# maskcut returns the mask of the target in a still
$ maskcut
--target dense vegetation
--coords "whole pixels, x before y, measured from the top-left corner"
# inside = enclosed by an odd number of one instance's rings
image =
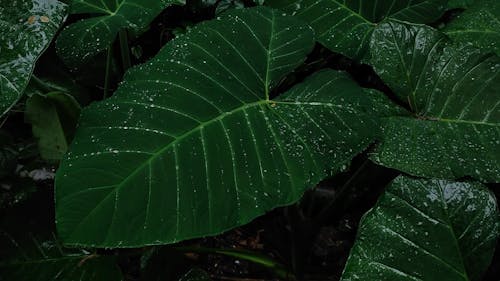
[[[500,253],[495,253],[500,224],[497,202],[500,173],[500,4],[499,0],[355,0],[272,0],[266,1],[212,0],[0,0],[0,280],[246,280],[408,280],[414,281],[499,280]]]

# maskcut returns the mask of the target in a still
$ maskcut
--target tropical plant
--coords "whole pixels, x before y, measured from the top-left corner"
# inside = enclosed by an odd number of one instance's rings
[[[423,0],[340,1],[274,0],[267,2],[217,2],[72,0],[65,4],[57,0],[0,1],[1,29],[0,54],[0,162],[1,206],[5,213],[0,219],[1,280],[209,280],[217,275],[202,265],[175,268],[190,253],[221,255],[258,264],[282,280],[308,280],[301,251],[310,251],[313,241],[327,221],[356,207],[359,198],[381,197],[354,212],[364,214],[341,276],[328,276],[336,280],[489,280],[494,253],[500,229],[496,184],[500,182],[500,22],[500,2],[492,0],[462,1]],[[285,210],[293,245],[289,262],[246,250],[219,248],[188,240],[216,236],[245,225],[280,207]],[[313,200],[324,182],[333,182],[333,195],[322,205]],[[19,129],[19,114],[29,125],[29,132]],[[297,240],[301,235],[307,239],[299,246]],[[376,186],[387,187],[379,193]]]

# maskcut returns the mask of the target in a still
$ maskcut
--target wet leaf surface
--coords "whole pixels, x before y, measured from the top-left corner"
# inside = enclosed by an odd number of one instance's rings
[[[454,40],[458,42],[470,43],[486,52],[494,52],[498,55],[500,55],[500,1],[494,0],[482,0],[477,2],[472,7],[461,14],[448,25],[443,31]]]
[[[2,16],[0,23],[0,116],[4,115],[19,99],[23,94],[24,90],[27,86],[36,63],[39,57],[47,47],[58,29],[63,22],[66,16],[66,5],[56,0],[0,0],[0,13]]]
[[[396,22],[390,22],[379,26],[373,34],[371,50],[371,61],[376,71],[403,102],[408,102],[415,117],[390,117],[385,120],[383,141],[378,147],[372,158],[380,164],[418,176],[448,178],[452,179],[469,176],[489,182],[500,182],[500,144],[500,115],[498,90],[500,86],[500,58],[493,54],[486,54],[468,44],[452,44],[445,35],[429,27]]]
[[[439,18],[444,11],[446,1],[438,0],[382,0],[374,1],[340,0],[271,0],[265,4],[278,8],[288,13],[298,17],[309,23],[314,29],[319,42],[331,50],[352,58],[359,59],[363,58],[367,52],[371,35],[376,25],[388,18],[393,18],[416,23],[429,23]]]
[[[66,244],[75,245],[92,245],[104,247],[125,247],[171,243],[191,238],[217,234],[248,222],[273,208],[296,202],[305,190],[312,187],[327,175],[344,169],[354,156],[365,149],[379,133],[376,118],[369,116],[371,109],[363,90],[344,73],[331,70],[321,71],[277,98],[270,101],[269,93],[282,78],[302,62],[313,47],[314,41],[312,31],[292,17],[283,17],[280,12],[262,8],[234,10],[218,19],[202,23],[166,45],[154,59],[129,71],[123,83],[113,97],[84,109],[74,141],[56,176],[56,207],[59,233]]]
[[[135,32],[139,32],[146,28],[155,17],[166,7],[175,4],[184,4],[185,0],[105,0],[101,1],[91,0],[73,0],[71,6],[71,14],[93,14],[97,16],[81,20],[66,27],[57,38],[56,46],[59,54],[66,64],[70,67],[76,67],[85,62],[97,54],[107,49],[113,42],[121,29],[129,29]]]
[[[364,215],[361,221],[356,241],[349,258],[341,280],[346,281],[362,280],[433,281],[479,280],[491,261],[500,227],[498,210],[494,196],[482,184],[438,180],[416,179],[400,176],[390,184],[374,208]]]

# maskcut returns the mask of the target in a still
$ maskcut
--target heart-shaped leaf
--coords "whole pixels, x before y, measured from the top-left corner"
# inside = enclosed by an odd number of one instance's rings
[[[273,208],[298,201],[304,191],[333,171],[339,171],[355,155],[367,147],[378,133],[376,120],[364,113],[372,106],[366,103],[363,90],[345,74],[334,71],[322,71],[272,101],[269,94],[283,77],[303,62],[314,43],[312,29],[291,17],[283,17],[280,12],[262,7],[250,9],[233,10],[220,18],[200,24],[167,44],[153,60],[129,71],[122,84],[113,97],[84,109],[74,141],[56,176],[56,207],[59,234],[66,243],[111,247],[171,243],[181,240],[215,234],[246,223]]]
[[[342,281],[366,280],[409,281],[459,281],[479,280],[491,261],[499,232],[499,215],[494,196],[482,184],[434,180],[413,179],[406,177],[398,177],[388,187],[373,209],[363,216],[356,240],[343,273]]]
[[[87,13],[94,14],[97,16],[81,20],[66,27],[57,38],[56,47],[60,56],[68,66],[75,67],[86,61],[100,52],[107,49],[112,43],[121,29],[131,29],[139,32],[148,26],[153,19],[165,8],[170,5],[177,4],[184,4],[186,0],[73,0],[71,6],[71,14],[82,14]]]
[[[386,0],[370,1],[348,0],[272,0],[267,3],[274,7],[279,8],[306,21],[314,28],[319,42],[331,50],[353,58],[363,58],[368,49],[370,37],[377,24],[389,17],[416,23],[427,23],[438,19],[444,11],[446,1],[440,0]]]
[[[379,145],[373,158],[383,165],[401,170],[411,174],[428,177],[457,178],[472,176],[484,181],[495,182],[500,181],[500,129],[500,96],[497,91],[500,87],[500,58],[493,54],[484,54],[468,44],[460,45],[452,45],[445,35],[427,26],[395,22],[381,24],[374,32],[371,43],[371,61],[376,71],[402,101],[407,101],[416,117],[394,117],[385,119],[383,142]]]
[[[36,62],[51,41],[54,35],[62,23],[66,16],[66,5],[56,0],[0,0],[0,15],[1,13],[0,28],[1,32],[0,37],[0,117],[8,111],[19,99],[22,95],[29,81]]]
[[[33,281],[72,281],[76,280],[87,281],[123,281],[115,256],[102,256],[90,253],[82,249],[67,249],[63,247],[53,231],[54,228],[52,202],[49,197],[39,191],[21,205],[12,209],[2,217],[0,224],[0,280]]]
[[[496,0],[482,0],[480,1],[476,1],[475,5],[461,14],[448,25],[444,31],[449,36],[456,41],[465,43],[470,42],[476,46],[487,52],[493,51],[498,55],[500,55],[500,1]]]

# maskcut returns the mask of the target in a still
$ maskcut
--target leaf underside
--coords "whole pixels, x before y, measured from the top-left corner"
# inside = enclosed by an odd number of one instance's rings
[[[362,218],[356,241],[352,249],[341,280],[346,281],[362,280],[413,281],[462,281],[478,280],[489,265],[494,251],[499,230],[498,212],[494,196],[481,184],[473,183],[453,182],[440,180],[413,179],[406,177],[398,177],[388,187],[376,205]]]
[[[245,223],[273,208],[298,201],[304,191],[332,172],[338,171],[373,141],[378,132],[376,121],[367,114],[371,107],[366,101],[364,91],[345,74],[330,70],[321,71],[274,100],[269,100],[268,94],[282,78],[302,62],[314,44],[312,30],[293,18],[263,7],[243,10],[234,10],[218,19],[202,23],[166,45],[155,58],[148,63],[131,69],[113,97],[84,109],[76,137],[56,176],[56,213],[59,233],[66,244],[120,247],[170,243],[191,238],[217,234]]]
[[[0,13],[2,17],[0,20],[0,30],[2,30],[0,37],[0,117],[6,113],[19,99],[23,94],[24,90],[27,86],[34,68],[35,64],[39,57],[51,42],[52,38],[66,17],[66,5],[56,0],[0,0]]]
[[[484,53],[467,44],[453,44],[441,33],[429,27],[395,22],[389,22],[379,26],[373,34],[371,50],[371,60],[375,70],[403,102],[408,101],[416,118],[406,117],[389,117],[384,120],[384,140],[377,148],[372,158],[383,165],[397,169],[417,176],[448,178],[452,179],[472,176],[483,181],[492,182],[500,182],[500,129],[500,96],[498,92],[500,85],[500,60],[498,56]]]

